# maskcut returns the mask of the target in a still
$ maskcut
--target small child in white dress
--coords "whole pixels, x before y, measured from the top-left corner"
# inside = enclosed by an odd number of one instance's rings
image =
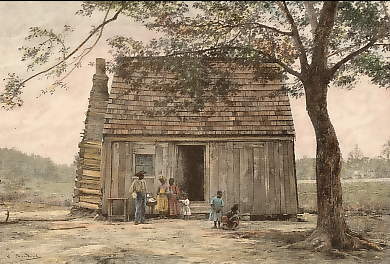
[[[182,208],[182,212],[184,220],[188,220],[191,215],[191,211],[189,206],[190,204],[190,200],[189,202],[188,195],[186,194],[183,195],[184,200],[180,200],[180,201],[183,205]]]

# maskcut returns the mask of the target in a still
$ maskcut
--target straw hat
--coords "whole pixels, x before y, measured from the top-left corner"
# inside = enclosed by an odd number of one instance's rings
[[[140,176],[144,176],[145,174],[145,172],[144,171],[140,171],[136,173],[135,176],[139,177]]]

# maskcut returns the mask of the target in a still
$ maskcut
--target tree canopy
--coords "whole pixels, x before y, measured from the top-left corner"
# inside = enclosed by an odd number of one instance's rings
[[[375,84],[388,88],[390,77],[388,56],[390,48],[389,41],[389,21],[388,8],[385,2],[347,1],[338,3],[337,12],[326,27],[321,25],[329,18],[326,9],[331,3],[316,2],[238,1],[201,1],[187,2],[183,1],[161,2],[126,1],[120,2],[88,1],[83,3],[76,15],[90,16],[95,12],[102,12],[104,16],[102,23],[94,27],[86,38],[75,48],[67,47],[66,40],[72,32],[72,27],[66,24],[59,34],[52,29],[31,27],[26,39],[28,43],[20,48],[22,55],[22,60],[27,62],[27,70],[34,72],[29,77],[11,72],[6,78],[6,86],[1,88],[0,99],[2,107],[9,109],[23,104],[21,96],[28,81],[39,76],[55,77],[54,86],[66,86],[65,78],[76,68],[80,67],[81,61],[101,39],[105,25],[114,22],[118,16],[126,16],[130,20],[144,24],[146,28],[158,33],[158,37],[146,44],[132,38],[131,34],[117,36],[107,40],[114,56],[111,71],[122,69],[120,61],[124,57],[152,57],[160,56],[160,64],[154,61],[145,67],[176,72],[183,81],[192,69],[192,82],[187,81],[177,82],[172,90],[183,92],[197,97],[198,109],[205,101],[227,92],[234,90],[234,85],[215,85],[217,93],[205,96],[201,88],[209,75],[219,73],[207,71],[210,67],[201,58],[233,59],[243,65],[252,66],[261,62],[275,62],[293,79],[286,88],[293,95],[303,95],[302,79],[309,74],[308,68],[317,63],[316,57],[322,52],[326,52],[325,61],[328,76],[334,85],[351,87],[360,75],[368,75]],[[193,67],[189,67],[178,59],[191,57]],[[188,89],[189,82],[193,84],[192,89]],[[42,92],[53,92],[53,90],[45,90]],[[203,65],[202,72],[198,69]],[[326,51],[321,51],[325,45]],[[47,67],[42,70],[42,65]]]

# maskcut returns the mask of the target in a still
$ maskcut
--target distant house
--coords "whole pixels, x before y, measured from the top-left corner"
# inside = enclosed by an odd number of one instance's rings
[[[219,190],[223,191],[226,209],[238,202],[241,212],[254,216],[271,215],[295,215],[297,211],[297,196],[294,154],[294,129],[288,96],[283,94],[271,95],[281,88],[280,80],[266,81],[253,81],[253,72],[243,69],[234,73],[234,80],[243,84],[239,91],[232,97],[229,105],[222,102],[207,106],[199,113],[181,111],[170,115],[148,116],[143,112],[153,110],[156,98],[165,98],[165,94],[141,88],[134,93],[125,82],[115,75],[108,98],[103,98],[101,88],[91,93],[89,110],[87,114],[85,135],[80,145],[80,162],[75,190],[75,206],[101,210],[103,215],[107,214],[107,198],[130,197],[128,190],[136,172],[142,170],[146,172],[147,188],[154,193],[157,188],[159,175],[172,178],[189,194],[190,200],[208,204],[209,200]],[[97,59],[98,70],[93,80],[105,80],[103,60]],[[124,206],[118,201],[114,206],[114,212],[120,213]],[[88,139],[88,127],[98,137]],[[155,74],[150,74],[144,78],[156,79],[162,77]],[[101,125],[91,125],[89,115]],[[102,108],[106,108],[103,116]]]

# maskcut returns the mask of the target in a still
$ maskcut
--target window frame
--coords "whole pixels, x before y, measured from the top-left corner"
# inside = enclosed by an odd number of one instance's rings
[[[152,174],[145,174],[144,178],[155,178],[155,154],[139,153],[133,153],[133,169],[134,173],[138,172],[136,170],[137,166],[136,161],[137,161],[136,156],[137,155],[151,156],[152,160],[152,165],[151,163],[152,169]],[[133,176],[133,178],[138,178],[134,176]]]

